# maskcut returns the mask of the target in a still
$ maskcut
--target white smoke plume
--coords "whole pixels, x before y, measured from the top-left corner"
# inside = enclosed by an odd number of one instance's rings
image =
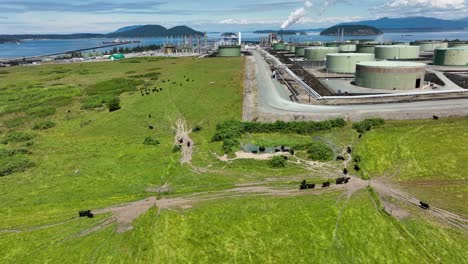
[[[281,29],[285,29],[299,22],[311,11],[312,11],[312,7],[319,5],[322,6],[316,10],[316,13],[321,16],[326,10],[334,6],[336,3],[341,2],[348,2],[348,0],[325,0],[318,3],[316,1],[315,5],[314,2],[308,0],[304,2],[304,6],[296,10],[290,14],[289,18],[282,24]]]
[[[310,9],[314,6],[313,2],[307,0],[307,1],[304,2],[304,6],[298,9],[291,13],[288,19],[282,24],[281,29],[285,29],[301,20],[304,16],[308,14]]]

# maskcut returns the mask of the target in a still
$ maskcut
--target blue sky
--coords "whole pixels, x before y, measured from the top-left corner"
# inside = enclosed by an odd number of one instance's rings
[[[88,32],[109,32],[124,26],[139,24],[158,24],[168,27],[185,24],[201,31],[230,31],[279,28],[288,18],[292,12],[299,11],[301,18],[289,28],[312,28],[332,26],[337,23],[366,19],[373,19],[385,16],[393,17],[408,16],[433,16],[449,19],[460,18],[468,15],[467,0],[316,0],[310,0],[305,10],[297,10],[307,5],[304,0],[262,0],[258,1],[248,0],[225,1],[213,0],[188,1],[184,0],[158,0],[154,1],[140,0],[100,0],[94,1],[74,0],[0,0],[0,34],[27,33],[65,33]]]

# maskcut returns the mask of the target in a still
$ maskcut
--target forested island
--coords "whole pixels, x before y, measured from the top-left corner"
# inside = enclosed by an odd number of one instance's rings
[[[380,35],[384,33],[379,29],[371,26],[363,25],[337,25],[324,30],[319,34],[322,36],[333,36],[345,34],[343,35],[346,36],[369,36]],[[344,29],[344,33],[343,32]]]

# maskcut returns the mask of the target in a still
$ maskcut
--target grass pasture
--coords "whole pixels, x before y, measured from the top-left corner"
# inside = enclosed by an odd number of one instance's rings
[[[292,196],[245,194],[235,197],[225,197],[226,190],[242,186],[254,187],[259,185],[281,188],[298,188],[298,178],[318,183],[331,175],[322,168],[311,170],[292,163],[283,168],[272,168],[268,161],[244,160],[222,162],[213,154],[222,155],[222,142],[212,142],[217,124],[230,120],[240,121],[243,100],[244,62],[242,58],[175,59],[155,58],[136,58],[115,62],[91,63],[8,68],[8,73],[0,74],[0,167],[4,168],[14,160],[28,166],[0,177],[0,263],[299,263],[467,263],[467,234],[439,224],[417,213],[400,221],[384,213],[376,195],[368,189],[360,190],[347,199],[346,193],[337,190],[321,191],[315,190],[306,195]],[[428,183],[409,190],[424,198],[433,196],[434,202],[457,212],[466,212],[466,165],[460,161],[468,158],[466,136],[467,118],[434,121],[390,122],[366,132],[360,141],[351,124],[306,134],[284,133],[243,133],[238,142],[269,146],[300,145],[316,142],[326,144],[337,156],[350,144],[355,153],[361,155],[362,177],[393,176],[403,187],[417,181]],[[102,223],[110,215],[99,215],[93,219],[77,218],[78,210],[104,208],[153,196],[163,199],[191,196],[197,193],[222,193],[217,199],[194,202],[190,208],[165,210],[151,209],[135,220],[133,230],[119,234],[115,224],[81,237],[82,232]],[[193,167],[180,165],[180,152],[174,151],[173,123],[181,114],[190,126],[200,128],[189,135],[194,141]],[[110,113],[106,107],[107,99],[116,97],[120,99],[121,110]],[[168,183],[171,191],[159,195],[146,191]],[[336,161],[329,161],[325,167],[340,171],[343,165]],[[440,181],[447,184],[433,192],[432,183],[440,187]],[[452,190],[455,196],[444,196],[445,190]],[[145,92],[156,88],[163,88],[158,92]]]

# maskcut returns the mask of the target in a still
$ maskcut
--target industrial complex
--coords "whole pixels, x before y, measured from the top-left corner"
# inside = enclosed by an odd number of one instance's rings
[[[275,120],[283,116],[288,116],[287,120],[294,119],[315,120],[339,116],[346,116],[352,119],[358,119],[375,116],[393,119],[409,119],[434,114],[445,116],[467,115],[468,89],[468,47],[466,42],[432,41],[418,41],[409,43],[382,42],[367,40],[360,40],[336,42],[285,42],[275,36],[271,36],[262,40],[259,45],[241,45],[242,55],[251,57],[256,65],[257,85],[264,90],[258,93],[266,106],[265,115],[271,117],[271,112],[275,112],[273,119],[257,119],[254,113],[245,119],[266,120]],[[224,47],[220,47],[218,54],[224,56]],[[267,71],[261,79],[258,71]],[[270,80],[265,79],[268,73]]]

